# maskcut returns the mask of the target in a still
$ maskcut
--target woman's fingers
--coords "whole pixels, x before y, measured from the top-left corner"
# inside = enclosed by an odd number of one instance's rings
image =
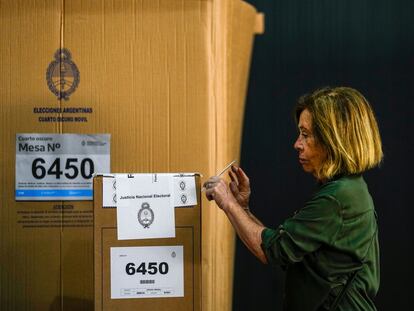
[[[244,187],[250,187],[250,182],[248,177],[243,170],[239,167],[237,167],[235,172],[238,178],[239,184]]]
[[[232,172],[237,173],[237,172],[239,168],[238,166],[234,165],[232,165],[231,170]]]
[[[233,181],[229,183],[229,186],[231,191],[233,195],[237,198],[240,192],[239,191],[238,187],[234,181]]]
[[[212,190],[213,189],[209,189],[207,190],[206,191],[206,197],[208,200],[209,201],[214,200],[214,196]]]
[[[205,184],[205,188],[206,196],[209,201],[214,200],[214,194],[216,190],[217,183],[214,179],[213,181],[207,181]]]
[[[239,184],[237,176],[231,171],[228,172],[228,173],[231,180],[233,182],[237,185]]]
[[[214,187],[220,180],[221,179],[217,176],[212,176],[214,177],[210,177],[203,185],[203,188],[208,189]]]
[[[214,200],[218,206],[222,209],[226,209],[226,208],[231,200],[235,200],[231,190],[230,191],[229,187],[225,181],[221,179],[219,179],[216,183],[216,180],[209,182],[211,183],[206,183],[206,193],[205,193],[208,200]]]
[[[206,193],[206,196],[209,201],[214,200],[214,195],[217,189],[216,189],[221,180],[220,177],[216,176],[212,176],[214,177],[210,177],[203,185],[204,188]]]

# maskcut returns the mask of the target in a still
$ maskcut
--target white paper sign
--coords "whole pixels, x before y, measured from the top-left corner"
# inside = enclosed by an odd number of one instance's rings
[[[20,200],[42,201],[47,200],[93,200],[92,179],[94,172],[110,173],[110,134],[91,135],[77,134],[57,134],[23,133],[16,134],[15,199]]]
[[[116,193],[116,180],[115,176],[111,177],[107,176],[103,176],[102,188],[103,202],[103,207],[116,207],[117,200]]]
[[[177,175],[174,175],[174,206],[178,207],[187,206],[192,206],[197,205],[196,187],[195,182],[195,178],[194,174],[190,175],[181,174]]]
[[[136,174],[132,175],[128,174],[127,177],[123,176],[116,176],[116,183],[117,219],[118,240],[135,239],[164,238],[175,237],[175,217],[172,191],[173,187],[173,178],[171,174]]]
[[[195,179],[195,173],[170,173],[173,177],[174,183],[173,191],[174,205],[176,207],[180,207],[193,206],[197,205],[197,197]],[[116,181],[116,177],[127,177],[128,174],[109,174],[103,176],[103,207],[117,207]]]
[[[184,297],[184,280],[183,257],[183,246],[154,246],[152,247],[113,247],[110,249],[111,263],[111,299],[146,298],[179,297]]]

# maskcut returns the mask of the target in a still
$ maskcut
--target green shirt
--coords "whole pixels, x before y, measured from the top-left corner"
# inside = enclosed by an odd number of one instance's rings
[[[317,192],[309,202],[292,217],[288,219],[276,230],[266,228],[262,233],[262,247],[269,263],[273,265],[280,265],[286,269],[286,276],[284,302],[284,310],[295,311],[320,310],[328,310],[354,271],[358,271],[338,304],[337,311],[376,310],[373,300],[378,290],[379,284],[379,249],[376,216],[373,203],[366,184],[361,175],[352,175],[338,178],[321,185]]]

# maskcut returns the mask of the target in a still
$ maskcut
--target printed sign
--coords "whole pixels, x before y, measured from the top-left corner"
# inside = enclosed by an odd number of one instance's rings
[[[110,134],[91,135],[71,134],[37,134],[16,134],[16,163],[15,196],[16,200],[48,201],[53,200],[93,200],[92,179],[94,172],[110,173]]]
[[[170,173],[173,177],[173,189],[174,207],[186,207],[193,206],[197,205],[197,197],[195,179],[195,173]],[[116,177],[127,177],[129,174],[107,174],[103,176],[103,207],[117,207]]]
[[[184,297],[183,254],[183,246],[153,246],[151,247],[111,247],[110,251],[111,261],[111,299],[144,298]]]
[[[174,174],[174,206],[178,207],[191,206],[197,205],[197,199],[195,179],[195,174],[190,174]]]
[[[173,188],[173,178],[171,174],[128,174],[126,178],[124,175],[116,177],[117,222],[118,236],[118,240],[131,239],[162,238],[175,237],[175,219],[172,190]]]

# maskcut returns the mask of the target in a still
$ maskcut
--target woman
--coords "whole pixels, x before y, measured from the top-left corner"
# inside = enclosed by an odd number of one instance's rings
[[[229,174],[232,181],[228,184],[218,177],[212,177],[205,183],[207,199],[214,201],[226,214],[241,239],[251,252],[264,263],[282,266],[286,271],[284,310],[304,311],[309,310],[335,310],[339,311],[376,310],[373,300],[379,288],[379,249],[376,216],[371,196],[361,174],[365,171],[378,165],[382,158],[381,140],[376,120],[372,110],[365,98],[355,89],[344,87],[320,89],[299,99],[295,112],[295,116],[299,131],[299,136],[294,145],[299,155],[299,161],[305,172],[311,173],[318,182],[318,189],[312,198],[293,217],[286,220],[275,230],[265,227],[250,211],[248,205],[250,190],[249,179],[241,168],[234,166]]]

